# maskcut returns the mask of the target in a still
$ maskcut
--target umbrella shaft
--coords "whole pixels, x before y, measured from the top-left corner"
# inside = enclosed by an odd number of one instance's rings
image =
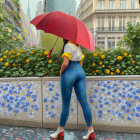
[[[53,46],[53,48],[54,48],[59,38],[58,36]]]

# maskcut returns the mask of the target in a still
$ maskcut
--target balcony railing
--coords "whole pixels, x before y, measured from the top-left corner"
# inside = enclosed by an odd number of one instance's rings
[[[6,3],[8,7],[13,10],[17,10],[15,5],[12,3],[13,2],[9,0],[5,0],[5,5]]]
[[[126,32],[126,28],[124,27],[97,27],[97,32]]]
[[[123,12],[140,12],[140,9],[138,8],[134,9],[96,9],[94,13],[115,13],[118,12],[116,13]]]

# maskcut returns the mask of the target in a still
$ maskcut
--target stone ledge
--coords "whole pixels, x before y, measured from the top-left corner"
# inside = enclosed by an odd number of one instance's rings
[[[22,120],[12,119],[8,119],[4,118],[6,119],[0,118],[0,124],[2,125],[6,125],[19,126],[33,127],[42,127],[42,122],[34,121],[30,121],[32,120],[28,121]]]

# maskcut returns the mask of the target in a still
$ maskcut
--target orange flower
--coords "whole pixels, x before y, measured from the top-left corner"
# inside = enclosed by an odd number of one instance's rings
[[[104,59],[105,57],[105,55],[101,55],[101,59]]]
[[[118,69],[116,69],[116,73],[118,73],[119,75],[120,71],[119,69]]]
[[[110,74],[110,70],[108,68],[106,71],[106,74]]]
[[[94,63],[92,64],[93,68],[96,64]]]
[[[117,59],[118,60],[122,60],[124,58],[122,56],[118,56]]]

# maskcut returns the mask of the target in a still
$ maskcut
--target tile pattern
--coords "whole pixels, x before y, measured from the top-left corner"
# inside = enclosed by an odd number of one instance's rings
[[[87,98],[92,111],[93,119],[93,123],[100,124],[104,124],[128,126],[139,126],[140,122],[140,81],[136,80],[137,81],[125,80],[111,80],[101,81],[95,80],[97,81],[87,81]],[[78,107],[78,123],[83,124],[85,124],[83,115],[81,108],[82,107]]]
[[[41,104],[40,106],[41,100],[41,92],[38,86],[39,85],[40,85],[38,81],[37,82],[29,81],[15,81],[11,82],[0,82],[0,116],[3,117],[7,117],[19,119],[33,119],[36,117],[40,117],[41,112]]]
[[[44,120],[45,122],[54,123],[58,123],[59,119],[60,121],[61,108],[62,102],[61,98],[60,85],[60,81],[43,81],[43,106],[44,112],[43,110],[44,114],[43,112]],[[77,125],[77,103],[75,95],[75,93],[72,93],[71,99],[70,110],[68,121],[72,123],[76,123]]]

